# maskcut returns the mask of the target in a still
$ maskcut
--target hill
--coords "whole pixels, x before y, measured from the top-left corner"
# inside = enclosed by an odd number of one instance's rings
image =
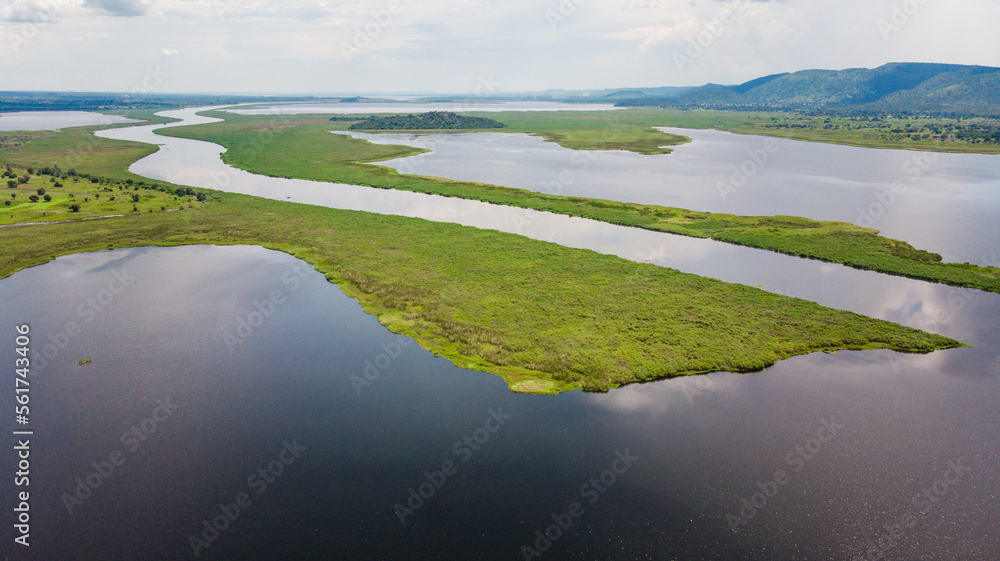
[[[810,110],[835,113],[869,113],[907,115],[934,115],[1000,117],[1000,68],[993,67],[922,63],[890,63],[874,69],[812,70],[766,76],[735,86],[703,87],[676,97],[638,97],[617,102],[619,106],[655,106],[679,108],[734,109],[747,110]]]

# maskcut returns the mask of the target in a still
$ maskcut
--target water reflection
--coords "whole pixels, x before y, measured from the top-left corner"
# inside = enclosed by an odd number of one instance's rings
[[[512,559],[575,500],[585,511],[544,554],[546,559],[852,559],[888,524],[913,511],[916,522],[889,550],[900,559],[941,559],[961,549],[963,559],[987,561],[1000,554],[994,523],[1000,516],[997,417],[1000,296],[972,292],[968,305],[953,308],[948,325],[977,347],[913,356],[884,351],[823,353],[792,358],[757,374],[723,373],[623,387],[606,394],[516,395],[497,376],[460,369],[414,345],[402,345],[372,384],[357,392],[350,380],[399,340],[325,279],[292,257],[255,247],[191,247],[120,250],[69,256],[0,281],[2,317],[30,322],[38,344],[45,344],[72,320],[82,327],[37,375],[36,445],[33,516],[35,543],[21,558],[195,559],[189,539],[243,491],[253,499],[198,559]],[[867,310],[945,309],[948,293],[904,289],[854,303]],[[401,525],[392,507],[450,458],[458,463],[458,472]],[[61,498],[113,450],[123,450],[127,461],[70,514]],[[734,533],[726,520],[779,469],[791,478]],[[932,485],[955,460],[970,469],[926,514],[914,511],[912,497]],[[131,453],[120,437],[168,397],[179,408]],[[277,458],[287,440],[305,448],[259,496],[248,483],[250,475]],[[511,418],[463,463],[454,446],[481,427],[493,408]],[[610,468],[619,451],[637,458],[591,505],[580,487]],[[225,341],[277,289],[283,302],[231,352]],[[88,324],[78,306],[106,288],[117,272],[132,279]],[[822,445],[811,442],[825,421],[843,427]],[[813,449],[798,472],[787,458],[798,447]],[[789,277],[792,292],[805,290],[812,280]],[[0,455],[0,471],[13,472],[12,455]],[[13,406],[11,392],[5,392],[0,407]],[[4,347],[0,359],[13,360],[12,348]],[[85,355],[94,359],[86,368],[75,365]],[[7,523],[0,536],[10,540],[12,524]]]
[[[543,192],[679,207],[705,211],[750,215],[788,215],[849,222],[880,230],[883,234],[944,255],[946,260],[987,265],[996,263],[1000,230],[1000,159],[997,155],[945,154],[895,150],[879,150],[740,135],[718,131],[662,128],[666,132],[689,136],[694,142],[674,147],[673,154],[651,156],[619,151],[575,152],[530,135],[494,133],[418,135],[410,134],[375,134],[336,132],[384,144],[402,144],[434,149],[432,153],[378,163],[403,172],[502,185]]]
[[[142,122],[134,119],[128,119],[120,116],[80,111],[27,111],[23,112],[11,112],[0,115],[0,131],[22,131],[53,130],[70,127]]]

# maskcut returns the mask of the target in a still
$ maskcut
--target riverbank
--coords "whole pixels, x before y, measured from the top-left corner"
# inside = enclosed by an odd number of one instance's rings
[[[400,174],[394,170],[371,163],[421,153],[423,149],[396,145],[380,145],[343,135],[330,134],[330,130],[346,129],[350,122],[332,122],[317,116],[252,117],[219,112],[205,113],[226,122],[158,130],[160,134],[218,143],[228,150],[221,156],[227,164],[258,174],[404,190],[476,200],[593,219],[619,225],[719,241],[850,266],[854,268],[1000,293],[1000,268],[942,262],[940,255],[918,249],[907,242],[879,236],[878,231],[844,222],[821,221],[789,216],[744,216],[579,197],[568,197],[488,184]],[[587,134],[603,140],[594,146],[629,145],[634,139],[635,129],[607,124],[618,112],[606,112],[611,115],[598,119],[582,115],[579,142],[584,142]],[[499,113],[493,115],[502,121],[516,123],[504,132],[537,125],[532,114]],[[564,127],[569,127],[574,116],[559,117]],[[267,143],[257,140],[266,135]]]
[[[0,229],[0,278],[63,255],[121,247],[189,245],[257,245],[283,251],[310,262],[392,331],[412,336],[420,345],[464,367],[502,375],[513,391],[550,394],[576,388],[601,391],[628,383],[703,372],[759,370],[787,357],[823,350],[885,348],[910,352],[928,352],[962,345],[953,339],[767,292],[584,250],[571,249],[510,234],[424,220],[310,206],[206,190],[210,200],[175,212],[152,212],[113,219]],[[149,152],[146,145],[95,138],[88,157],[76,171],[132,181],[141,179],[127,172],[128,164]],[[20,166],[39,157],[39,148],[62,168],[73,153],[57,154],[50,141],[40,146],[29,143],[3,154],[5,162]]]

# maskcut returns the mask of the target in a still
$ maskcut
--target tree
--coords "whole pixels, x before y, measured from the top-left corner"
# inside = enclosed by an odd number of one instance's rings
[[[75,204],[70,205],[69,209],[70,207],[71,212],[79,212],[81,207],[79,206],[81,205],[77,204],[73,203]]]
[[[39,201],[39,199],[38,195],[31,195],[29,198],[30,202],[35,203]]]
[[[18,184],[19,183],[15,180],[9,180],[7,183],[8,187],[11,188],[16,188]]]
[[[51,195],[45,194],[43,198],[45,202],[50,202],[52,199]]]
[[[134,194],[131,196],[132,202],[139,202],[140,198],[140,195],[138,194]]]
[[[46,189],[42,187],[40,188],[38,188],[36,192],[39,196],[44,195],[45,195],[46,191]]]
[[[30,181],[30,176],[26,175],[24,175],[19,177],[17,181],[21,184],[26,184]]]

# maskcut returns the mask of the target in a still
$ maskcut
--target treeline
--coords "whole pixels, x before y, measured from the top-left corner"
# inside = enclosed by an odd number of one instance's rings
[[[429,130],[442,129],[446,130],[465,129],[490,129],[503,128],[508,125],[489,118],[464,116],[451,112],[429,112],[421,114],[378,116],[369,117],[347,128],[351,130]]]
[[[19,177],[12,167],[8,164],[0,175],[4,178],[16,178],[16,184],[28,184],[31,175],[42,176],[51,176],[55,187],[64,187],[58,180],[88,181],[92,184],[103,185],[109,190],[112,186],[117,186],[119,191],[131,189],[135,191],[144,190],[153,190],[173,194],[179,197],[187,196],[194,197],[199,201],[206,201],[208,197],[207,193],[187,187],[168,188],[157,183],[147,183],[141,180],[135,181],[131,179],[123,180],[112,179],[84,173],[79,173],[74,169],[63,171],[58,165],[39,167],[26,167],[27,174]],[[14,187],[17,185],[11,185],[9,180],[8,187]]]

